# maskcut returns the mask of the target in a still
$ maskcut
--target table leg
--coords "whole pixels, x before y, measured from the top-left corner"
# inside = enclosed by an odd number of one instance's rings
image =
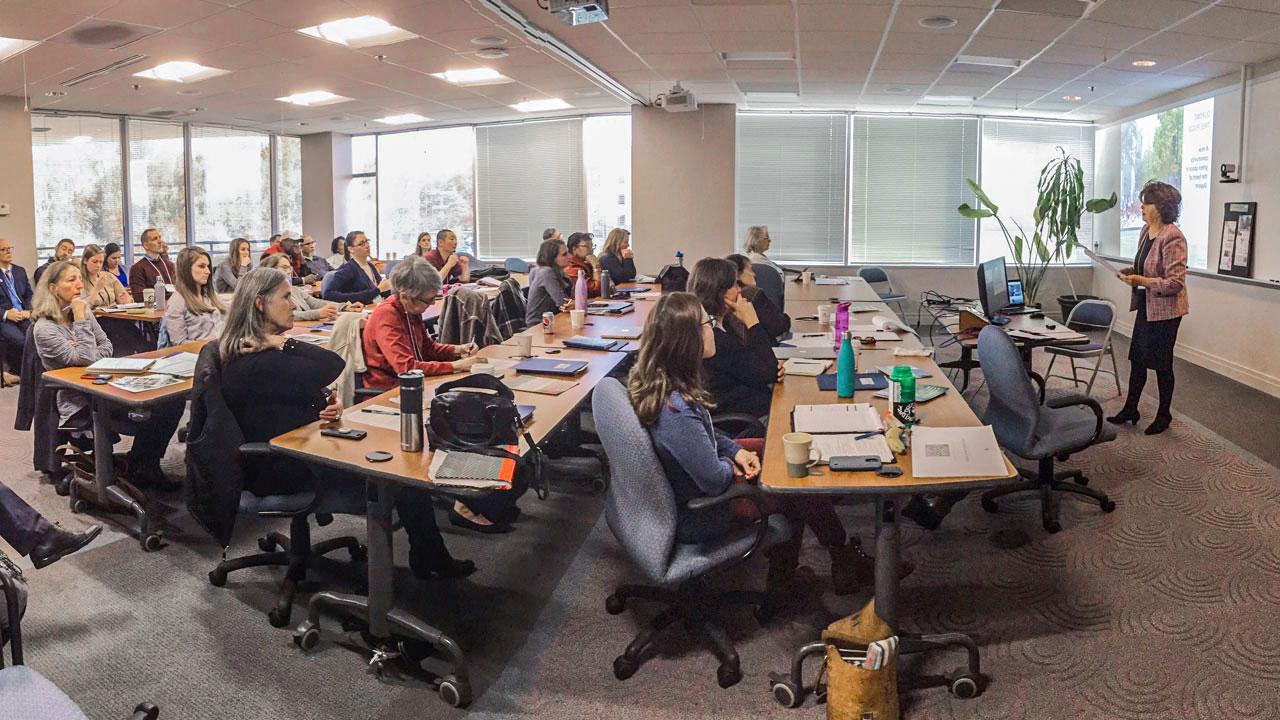
[[[368,611],[369,631],[374,637],[383,638],[389,635],[387,616],[394,604],[394,582],[393,531],[392,514],[398,489],[394,483],[385,483],[370,479],[367,484],[367,514],[366,518],[368,555]]]
[[[875,607],[877,615],[889,625],[895,632],[899,631],[897,624],[897,612],[899,589],[898,569],[899,565],[899,530],[896,518],[896,497],[878,497],[876,501]]]
[[[91,399],[91,412],[93,423],[94,463],[94,481],[89,483],[72,474],[69,485],[71,510],[81,512],[87,509],[86,505],[91,503],[105,510],[120,510],[131,512],[138,520],[137,536],[144,551],[158,550],[162,544],[161,533],[152,529],[152,523],[145,505],[145,496],[133,486],[118,482],[114,468],[112,436],[111,409],[109,404],[97,399]]]

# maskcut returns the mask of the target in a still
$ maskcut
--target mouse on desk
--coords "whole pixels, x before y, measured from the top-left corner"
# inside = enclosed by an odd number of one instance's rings
[[[1043,312],[1032,312],[1029,317],[1032,319],[1042,319],[1046,316]]]

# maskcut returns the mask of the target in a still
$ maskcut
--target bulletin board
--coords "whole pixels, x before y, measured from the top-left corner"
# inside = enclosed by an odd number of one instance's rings
[[[1254,273],[1254,260],[1257,241],[1257,202],[1227,202],[1225,206],[1219,257],[1217,262],[1218,274],[1247,278],[1252,278]]]

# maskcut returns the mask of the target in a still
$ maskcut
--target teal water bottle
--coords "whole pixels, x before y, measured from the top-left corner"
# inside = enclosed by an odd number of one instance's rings
[[[853,398],[855,389],[856,365],[856,355],[852,343],[852,334],[846,331],[842,338],[837,359],[837,395],[841,398]]]

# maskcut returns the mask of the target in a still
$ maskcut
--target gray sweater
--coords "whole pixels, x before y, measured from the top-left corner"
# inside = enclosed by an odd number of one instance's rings
[[[326,306],[345,307],[346,303],[339,303],[322,300],[311,295],[309,286],[291,286],[291,297],[295,305],[293,316],[295,320],[311,321],[320,319],[320,310]]]
[[[217,265],[212,280],[215,293],[234,293],[238,285],[239,278],[236,274],[233,265],[233,260],[228,256],[223,262]],[[241,272],[241,276],[249,271],[247,268]]]
[[[168,298],[163,318],[164,328],[168,336],[168,347],[191,341],[216,339],[221,333],[225,320],[224,312],[215,310],[209,313],[196,313],[188,310],[181,293],[175,293]]]
[[[93,315],[89,314],[85,320],[75,321],[68,325],[44,318],[37,320],[34,326],[33,335],[38,354],[46,371],[69,367],[84,367],[104,358],[111,357],[113,350],[112,344]],[[89,399],[81,393],[69,390],[60,390],[57,396],[60,424],[65,424],[72,416],[88,407]]]
[[[558,268],[536,266],[530,270],[526,310],[526,324],[531,327],[540,324],[543,313],[548,312],[557,313],[567,297],[568,287],[564,272]]]

